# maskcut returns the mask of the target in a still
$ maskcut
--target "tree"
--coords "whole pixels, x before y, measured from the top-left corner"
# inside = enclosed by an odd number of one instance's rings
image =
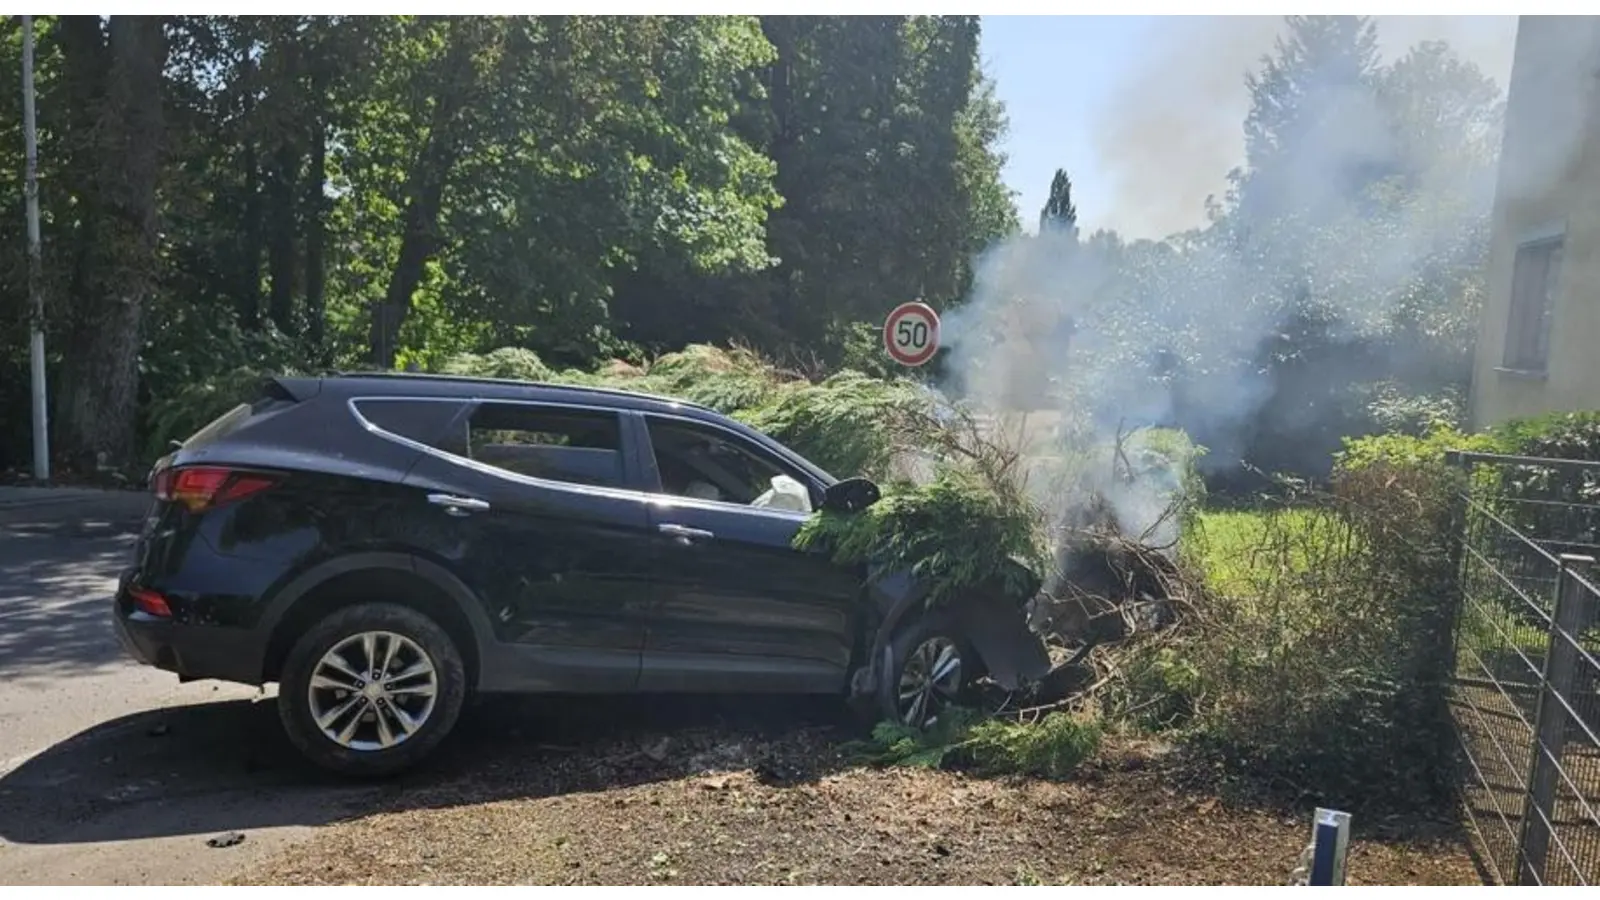
[[[1077,232],[1077,211],[1071,196],[1071,182],[1065,170],[1057,169],[1053,177],[1046,202],[1040,214],[1039,230],[1041,234],[1053,232],[1063,233],[1075,237]]]
[[[65,64],[84,76],[73,85],[80,109],[93,111],[92,131],[74,136],[93,156],[92,175],[79,187],[85,225],[80,229],[65,345],[56,395],[57,414],[66,455],[85,466],[102,457],[114,466],[131,462],[135,451],[139,353],[145,308],[158,282],[158,215],[156,191],[161,172],[164,137],[161,103],[166,50],[164,22],[161,17],[113,16],[103,25],[99,17],[71,17],[61,25]]]
[[[1004,112],[978,68],[976,17],[509,17],[179,16],[156,19],[40,16],[38,66],[43,224],[58,445],[80,458],[136,464],[182,434],[169,413],[192,397],[222,396],[260,372],[409,364],[512,343],[563,366],[702,340],[746,340],[780,355],[836,362],[860,327],[910,295],[949,305],[965,295],[977,254],[1016,227],[1016,210],[1000,176]],[[20,215],[0,222],[0,414],[25,419],[26,309]],[[0,172],[21,159],[16,92],[0,95]],[[16,67],[19,28],[0,22],[0,62]],[[0,438],[0,466],[26,455],[26,435]],[[0,183],[0,201],[20,205],[19,172]]]
[[[1377,33],[1371,19],[1359,16],[1287,16],[1287,34],[1276,41],[1274,55],[1263,58],[1261,71],[1245,77],[1252,102],[1245,122],[1246,168],[1238,190],[1241,210],[1252,223],[1291,213],[1336,209],[1389,172],[1386,124],[1375,99],[1373,87],[1378,67]]]

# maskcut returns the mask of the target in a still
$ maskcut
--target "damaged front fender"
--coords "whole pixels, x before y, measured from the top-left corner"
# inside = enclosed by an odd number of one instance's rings
[[[1025,605],[1015,599],[1016,593],[997,588],[972,591],[940,607],[951,618],[953,629],[971,645],[990,677],[1005,690],[1014,691],[1041,680],[1050,672],[1049,654],[1040,636],[1030,629]],[[906,573],[875,574],[869,591],[880,618],[863,665],[857,670],[851,684],[851,696],[862,699],[874,696],[883,673],[891,666],[889,644],[899,629],[924,611],[929,589]]]
[[[956,616],[957,628],[968,641],[983,663],[989,677],[1005,690],[1014,691],[1040,680],[1050,672],[1051,663],[1047,649],[1039,636],[1029,629],[1024,611],[1011,602],[991,595],[962,600],[951,607],[951,613]]]

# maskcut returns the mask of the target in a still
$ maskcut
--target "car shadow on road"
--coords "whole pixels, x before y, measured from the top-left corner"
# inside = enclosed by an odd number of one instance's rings
[[[688,776],[700,771],[750,769],[768,783],[805,783],[844,765],[835,748],[851,729],[843,704],[830,698],[672,697],[485,697],[466,711],[455,733],[423,767],[395,778],[352,782],[305,764],[283,736],[273,701],[238,700],[141,712],[95,726],[43,751],[0,777],[0,838],[16,844],[74,844],[323,824],[378,812],[441,807],[600,790]]]

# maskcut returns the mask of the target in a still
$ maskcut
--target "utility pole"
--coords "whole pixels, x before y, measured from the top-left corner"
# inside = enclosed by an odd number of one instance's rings
[[[42,260],[38,197],[34,75],[34,37],[32,16],[23,15],[23,29],[23,110],[25,146],[25,190],[27,225],[28,290],[31,306],[30,362],[31,366],[33,474],[36,481],[47,482],[50,476],[44,333],[44,306]]]

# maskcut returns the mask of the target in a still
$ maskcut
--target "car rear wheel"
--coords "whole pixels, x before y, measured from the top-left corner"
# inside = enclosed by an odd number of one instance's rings
[[[933,614],[919,619],[902,628],[890,643],[890,666],[879,682],[879,710],[882,717],[916,728],[935,726],[943,713],[970,701],[970,688],[981,665],[969,645],[939,614]]]
[[[371,603],[342,608],[316,623],[295,643],[285,662],[278,695],[279,714],[291,742],[314,764],[343,774],[373,776],[394,774],[418,764],[449,734],[458,719],[466,693],[466,675],[460,652],[446,633],[433,620],[416,610],[393,604]]]

